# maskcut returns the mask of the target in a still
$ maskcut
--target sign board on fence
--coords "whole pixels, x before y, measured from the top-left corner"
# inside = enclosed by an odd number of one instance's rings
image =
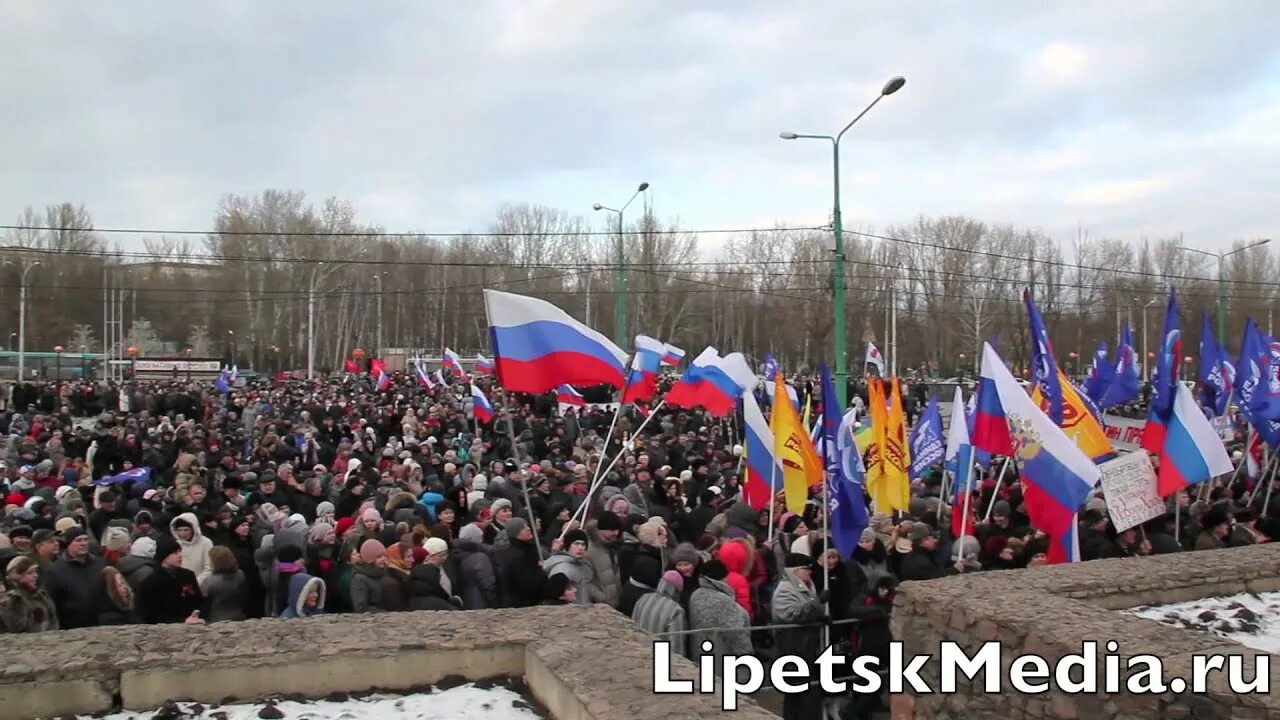
[[[1117,532],[1121,532],[1163,514],[1166,510],[1164,502],[1156,493],[1157,481],[1155,471],[1146,452],[1133,452],[1099,465],[1103,476],[1101,481],[1109,514]]]

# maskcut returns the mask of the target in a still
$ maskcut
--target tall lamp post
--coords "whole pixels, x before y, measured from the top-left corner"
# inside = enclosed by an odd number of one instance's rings
[[[1153,305],[1158,302],[1158,299],[1152,299],[1143,306],[1142,313],[1142,317],[1143,321],[1142,330],[1143,337],[1142,348],[1143,355],[1145,359],[1143,366],[1143,382],[1149,381],[1150,376],[1150,365],[1153,354],[1148,351],[1148,331],[1147,310]]]
[[[1225,283],[1225,259],[1230,256],[1269,243],[1271,238],[1264,238],[1224,253],[1215,253],[1185,246],[1180,246],[1176,249],[1208,256],[1218,260],[1218,275],[1217,279],[1218,291],[1218,342],[1220,346],[1225,346],[1225,326],[1226,306]]]
[[[18,365],[17,382],[25,382],[25,321],[27,274],[32,269],[40,265],[40,261],[36,261],[23,267],[20,274],[19,293],[19,321],[18,344],[17,350],[18,354]],[[4,261],[8,264],[15,264],[10,261]]]
[[[374,275],[377,288],[376,304],[377,308],[377,315],[376,352],[380,357],[384,354],[383,337],[383,280],[389,274],[385,271]]]
[[[56,355],[55,376],[55,381],[56,387],[61,387],[61,358],[64,351],[64,347],[60,345],[55,345],[53,350]]]
[[[323,263],[317,262],[313,271],[308,291],[307,324],[307,379],[312,380],[314,376],[315,336],[314,318],[315,296],[319,270]]]
[[[839,143],[846,132],[875,106],[881,99],[898,91],[905,85],[905,78],[896,75],[884,84],[879,95],[835,136],[781,132],[779,137],[786,140],[803,139],[827,140],[831,143],[833,152],[833,184],[834,196],[833,213],[834,263],[832,272],[835,331],[835,384],[838,397],[842,405],[847,401],[847,350],[845,336],[845,300],[844,253],[840,199]]]
[[[617,214],[617,239],[615,272],[616,276],[617,295],[615,303],[615,329],[614,338],[617,345],[624,348],[629,347],[627,340],[626,315],[627,309],[627,285],[625,265],[623,214],[627,208],[639,194],[646,191],[649,187],[649,182],[641,182],[633,195],[620,209],[611,208],[597,203],[592,206],[595,211],[605,210]]]
[[[190,383],[192,378],[192,374],[191,361],[193,353],[193,347],[186,347],[184,352],[186,357],[186,378],[188,383]]]

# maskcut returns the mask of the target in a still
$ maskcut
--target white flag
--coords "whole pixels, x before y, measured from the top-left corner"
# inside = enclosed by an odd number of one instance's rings
[[[880,376],[885,378],[886,372],[884,359],[879,349],[872,342],[868,342],[864,364],[870,364],[876,367]]]

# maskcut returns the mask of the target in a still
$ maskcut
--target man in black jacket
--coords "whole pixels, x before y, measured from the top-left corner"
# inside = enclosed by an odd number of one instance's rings
[[[195,574],[183,567],[181,545],[169,535],[164,535],[156,544],[156,561],[159,567],[142,584],[138,596],[143,616],[147,623],[173,623],[204,624],[199,615],[204,600]]]
[[[912,545],[912,551],[901,561],[900,574],[902,581],[916,581],[937,579],[948,575],[948,569],[937,562],[938,537],[929,525],[921,522],[912,523],[909,535]]]
[[[79,527],[73,527],[64,534],[65,551],[49,570],[45,580],[46,588],[55,603],[62,630],[96,626],[97,622],[97,598],[101,573],[105,566],[105,561],[89,553],[89,538],[85,530]]]
[[[503,607],[531,607],[539,604],[543,597],[543,585],[545,581],[545,574],[542,569],[538,550],[534,543],[531,529],[523,518],[513,517],[508,521],[506,526],[510,539],[510,545],[501,553],[500,590]]]

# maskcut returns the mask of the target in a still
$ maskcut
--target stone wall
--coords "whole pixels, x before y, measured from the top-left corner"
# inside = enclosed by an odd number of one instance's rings
[[[132,626],[4,636],[4,669],[0,677],[0,720],[98,713],[118,706],[140,711],[156,708],[168,700],[195,700],[208,704],[289,694],[310,697],[374,690],[408,690],[457,676],[472,680],[504,676],[523,676],[529,692],[557,720],[728,718],[714,695],[654,695],[651,691],[651,644],[647,637],[631,628],[629,619],[603,606],[459,612],[423,612],[370,615],[335,615],[293,620],[271,619],[203,626]],[[745,700],[732,715],[743,720],[765,720],[776,717]],[[673,669],[676,677],[696,678],[696,666],[681,658]]]
[[[971,656],[985,641],[1000,641],[1006,670],[1012,656],[1034,652],[1051,662],[1069,653],[1080,653],[1083,641],[1118,641],[1120,658],[1147,653],[1162,657],[1166,682],[1173,677],[1190,678],[1191,655],[1209,653],[1240,654],[1250,657],[1261,653],[1205,632],[1178,629],[1115,611],[1140,605],[1181,602],[1248,592],[1280,591],[1280,543],[1247,548],[1101,561],[958,576],[902,585],[892,623],[895,637],[905,642],[904,654],[937,653],[943,640],[958,642]],[[981,685],[960,678],[959,693],[899,697],[895,717],[911,717],[940,720],[983,717],[1124,720],[1142,718],[1216,720],[1280,719],[1280,697],[1232,695],[1220,673],[1214,673],[1207,694],[1121,695],[1068,695],[1054,689],[1043,695],[1025,696],[1007,688],[1003,694],[984,694]],[[930,662],[921,676],[936,688],[940,669]],[[1280,690],[1280,667],[1270,668],[1272,691]]]

